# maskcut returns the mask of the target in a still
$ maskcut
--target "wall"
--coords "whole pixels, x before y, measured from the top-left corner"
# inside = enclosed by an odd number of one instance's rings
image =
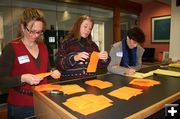
[[[158,54],[163,51],[169,51],[169,43],[152,43],[151,36],[151,18],[153,17],[162,16],[171,15],[171,6],[157,2],[150,2],[145,4],[144,3],[142,13],[140,15],[140,26],[145,33],[146,39],[145,43],[143,43],[143,47],[152,47],[156,48],[156,52],[155,55],[156,59],[158,58]]]
[[[180,6],[177,7],[176,4],[175,0],[172,0],[172,8],[171,15],[172,13],[171,18],[171,24],[172,22],[171,27],[171,34],[170,39],[171,37],[170,44],[170,50],[169,54],[170,52],[170,57],[174,60],[179,59],[180,61],[180,55],[179,51],[180,43],[180,32],[179,34],[180,28],[180,21],[179,23],[180,19]]]
[[[17,33],[16,33],[19,26],[19,19],[25,7],[32,7],[37,8],[43,11],[45,16],[45,19],[47,23],[47,29],[50,29],[50,26],[53,25],[58,29],[61,30],[70,30],[75,21],[80,15],[85,14],[89,15],[94,19],[95,23],[100,22],[104,22],[105,26],[105,35],[104,40],[106,44],[105,45],[105,50],[110,51],[108,50],[112,47],[108,44],[112,44],[113,38],[113,33],[111,29],[112,29],[113,24],[112,19],[113,21],[113,11],[111,10],[107,10],[99,8],[89,6],[85,6],[85,5],[80,7],[77,5],[59,3],[56,7],[56,2],[51,1],[48,3],[40,1],[34,3],[32,0],[28,1],[22,1],[24,0],[16,1],[12,1],[12,6],[11,4],[11,0],[1,0],[0,5],[0,14],[3,18],[4,22],[3,26],[4,30],[4,37],[2,41],[3,47],[13,39],[15,38]]]

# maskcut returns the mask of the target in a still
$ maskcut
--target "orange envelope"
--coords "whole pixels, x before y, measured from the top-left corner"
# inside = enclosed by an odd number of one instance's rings
[[[90,61],[87,68],[87,72],[96,72],[97,65],[99,60],[98,52],[93,51],[90,57]]]

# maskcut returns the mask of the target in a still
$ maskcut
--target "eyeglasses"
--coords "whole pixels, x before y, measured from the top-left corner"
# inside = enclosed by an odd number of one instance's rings
[[[26,30],[30,33],[29,34],[35,35],[36,34],[40,35],[43,35],[43,31],[39,31],[31,30],[33,31],[29,30],[26,26]]]

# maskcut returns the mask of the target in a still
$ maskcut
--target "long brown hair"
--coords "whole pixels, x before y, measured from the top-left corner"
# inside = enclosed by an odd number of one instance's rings
[[[43,24],[43,31],[45,31],[46,26],[46,22],[44,18],[44,16],[42,12],[42,11],[39,10],[34,8],[29,8],[25,9],[20,20],[19,29],[17,35],[18,38],[22,38],[24,35],[21,25],[25,26],[23,27],[26,28],[28,23],[31,21],[41,21]],[[42,40],[41,38],[40,36],[40,40]]]
[[[80,39],[81,38],[80,33],[80,27],[83,21],[86,20],[90,20],[92,23],[92,29],[94,25],[94,23],[93,19],[89,16],[85,15],[83,15],[79,17],[74,24],[68,35],[65,39],[65,40],[73,38],[76,39]],[[91,31],[89,35],[87,38],[90,42],[92,40]]]

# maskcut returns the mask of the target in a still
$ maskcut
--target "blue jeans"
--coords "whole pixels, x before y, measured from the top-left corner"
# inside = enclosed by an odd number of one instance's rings
[[[9,104],[8,105],[8,119],[22,119],[32,116],[34,116],[34,107],[32,106],[17,106]]]

